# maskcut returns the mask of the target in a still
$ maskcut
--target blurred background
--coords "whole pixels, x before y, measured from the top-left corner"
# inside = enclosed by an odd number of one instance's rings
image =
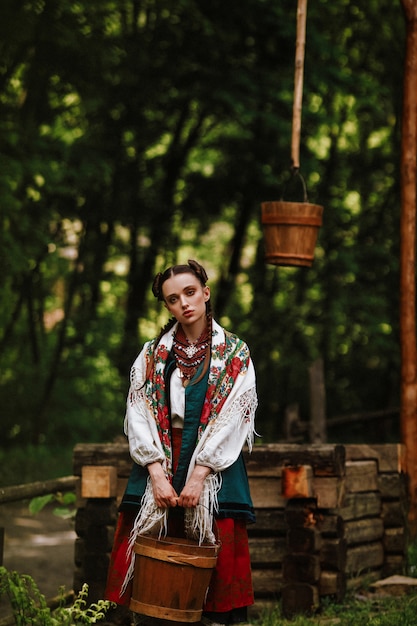
[[[400,133],[405,27],[400,3],[389,0],[313,0],[308,6],[300,160],[309,199],[325,208],[312,268],[276,267],[265,262],[260,206],[263,201],[280,199],[284,189],[295,197],[302,192],[290,188],[290,155],[297,3],[287,0],[238,0],[199,2],[192,0],[2,0],[0,9],[0,472],[2,485],[71,474],[72,447],[78,442],[105,442],[121,436],[130,365],[141,348],[167,320],[167,311],[151,296],[152,277],[167,266],[193,257],[207,267],[216,319],[248,342],[256,366],[260,403],[256,423],[263,442],[308,441],[311,412],[310,372],[317,363],[324,377],[327,439],[334,442],[387,442],[399,440],[400,351],[399,346],[399,183]]]

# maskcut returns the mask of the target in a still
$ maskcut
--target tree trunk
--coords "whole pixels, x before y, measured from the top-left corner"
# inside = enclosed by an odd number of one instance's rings
[[[311,443],[327,443],[326,410],[325,378],[324,369],[324,363],[322,358],[318,358],[313,362],[309,368],[310,396],[310,436],[309,438]]]
[[[416,180],[417,122],[417,0],[401,0],[406,20],[406,52],[404,72],[401,167],[401,222],[400,227],[401,243],[400,266],[401,270],[400,287],[400,330],[401,352],[401,432],[402,440],[406,447],[406,458],[410,499],[409,522],[411,536],[415,537],[417,533],[417,367],[415,303],[416,294],[415,279],[416,211]]]

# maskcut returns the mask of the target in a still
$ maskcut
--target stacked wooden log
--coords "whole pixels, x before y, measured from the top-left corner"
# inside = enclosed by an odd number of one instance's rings
[[[380,533],[382,544],[378,554],[374,546],[374,568],[381,570],[374,573],[386,576],[405,573],[407,537],[407,504],[406,481],[405,452],[404,446],[397,444],[387,445],[382,444],[378,445],[345,445],[347,464],[351,469],[374,465],[376,469],[376,477],[372,479],[373,493],[372,497],[376,499],[378,494],[380,501],[380,520],[374,526],[374,542],[376,539],[375,535]],[[359,472],[357,483],[365,483],[364,472]],[[369,508],[371,499],[370,493],[367,500]],[[363,537],[363,543],[370,541]],[[366,550],[369,555],[369,544]],[[376,561],[381,564],[376,567]]]
[[[74,561],[75,565],[74,578],[74,590],[79,591],[86,581],[89,586],[89,598],[92,602],[96,602],[103,597],[109,563],[109,558],[114,536],[114,532],[117,516],[117,511],[114,498],[94,498],[87,501],[84,506],[77,511],[75,526],[77,537],[74,550]]]
[[[333,596],[337,601],[343,598],[346,588],[359,585],[366,575],[369,580],[404,571],[406,538],[406,504],[403,447],[395,444],[378,446],[270,444],[255,447],[251,455],[245,455],[257,522],[248,528],[256,604],[274,603],[281,599],[287,615],[315,610],[323,596]],[[74,451],[74,474],[80,477],[76,532],[74,589],[79,590],[84,581],[90,585],[93,601],[103,595],[119,499],[123,492],[131,467],[127,444],[79,444]]]
[[[313,611],[322,596],[331,596],[337,600],[342,600],[347,587],[358,587],[365,579],[370,580],[393,573],[403,573],[405,562],[406,501],[404,483],[403,447],[398,445],[366,446],[273,445],[256,447],[251,457],[247,457],[248,472],[258,521],[254,529],[249,529],[255,589],[258,597],[263,598],[269,593],[268,584],[273,584],[275,593],[281,597],[285,614]],[[261,541],[270,542],[272,536],[261,538],[264,533],[272,533],[271,525],[265,522],[271,518],[276,520],[274,530],[275,551],[260,550]],[[267,583],[262,582],[265,573]]]
[[[268,600],[277,601],[280,595],[282,587],[282,565],[286,551],[286,542],[287,526],[285,518],[285,507],[286,501],[281,492],[281,458],[275,454],[275,449],[271,446],[255,447],[252,455],[246,455],[246,459],[251,493],[256,513],[256,524],[248,527],[252,568],[253,583],[257,598],[264,603]]]
[[[124,490],[132,464],[126,444],[81,444],[76,446],[73,459],[74,475],[80,478],[77,488],[77,510],[75,524],[76,537],[74,552],[75,569],[74,574],[74,589],[77,593],[85,582],[89,584],[89,601],[95,602],[103,597],[117,518],[117,507]]]
[[[255,448],[251,456],[246,458],[252,495],[257,516],[261,521],[261,528],[257,523],[254,530],[250,529],[250,544],[253,563],[254,585],[257,595],[261,595],[258,586],[260,575],[258,568],[268,572],[268,581],[274,581],[275,593],[280,595],[285,613],[290,616],[297,612],[312,612],[318,607],[320,595],[343,596],[345,585],[344,569],[346,554],[341,525],[336,516],[328,512],[329,507],[339,507],[344,497],[344,479],[345,457],[344,447],[339,445],[320,445],[302,446],[293,444],[279,445],[272,444]],[[274,568],[273,552],[269,551],[266,562],[259,559],[259,538],[254,534],[264,532],[264,520],[271,516],[283,521],[275,531],[280,541],[280,551],[284,555],[278,566]],[[268,590],[262,587],[262,595]]]

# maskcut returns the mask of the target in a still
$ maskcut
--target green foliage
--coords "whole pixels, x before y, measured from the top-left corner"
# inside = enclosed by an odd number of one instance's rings
[[[31,499],[29,506],[29,510],[31,514],[36,514],[42,510],[49,503],[54,500],[54,494],[46,494],[48,495],[39,496]]]
[[[3,486],[28,483],[67,476],[72,474],[72,462],[73,446],[64,443],[60,445],[42,445],[34,446],[30,445],[14,446],[4,448],[0,447],[0,465],[1,481]]]
[[[67,492],[65,493],[59,493],[49,494],[32,498],[29,504],[29,510],[31,514],[35,515],[51,502],[57,502],[60,506],[53,508],[53,514],[64,519],[71,519],[75,518],[76,512],[75,504],[76,502],[76,495],[72,492]]]
[[[88,594],[88,585],[84,584],[71,606],[66,606],[66,602],[63,589],[61,589],[61,598],[59,606],[52,610],[47,604],[45,597],[40,592],[35,582],[31,576],[9,571],[1,565],[0,570],[0,598],[4,593],[8,598],[11,605],[16,626],[25,626],[29,624],[36,626],[77,626],[85,624],[94,624],[104,619],[108,610],[115,604],[100,599],[97,603],[87,604]]]
[[[109,440],[121,432],[129,368],[143,342],[156,332],[165,315],[150,296],[152,276],[168,264],[196,256],[208,266],[217,318],[248,341],[255,359],[260,391],[258,430],[270,441],[282,436],[281,419],[288,404],[299,403],[304,420],[309,417],[308,366],[319,356],[324,358],[328,416],[397,406],[399,393],[398,290],[399,276],[399,166],[404,21],[400,4],[388,0],[320,1],[308,8],[301,161],[310,199],[325,207],[314,266],[308,270],[265,266],[260,218],[260,202],[279,198],[289,171],[296,20],[295,3],[253,0],[201,3],[146,0],[143,4],[97,0],[51,3],[2,1],[0,8],[0,201],[0,301],[0,396],[3,432],[2,447]]]

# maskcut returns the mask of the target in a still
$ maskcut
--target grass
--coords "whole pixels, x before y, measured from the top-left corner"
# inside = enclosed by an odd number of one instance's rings
[[[358,594],[347,595],[343,603],[323,602],[318,613],[312,616],[298,615],[291,619],[285,619],[279,607],[272,611],[262,614],[257,622],[259,626],[392,626],[417,626],[417,595],[385,598],[373,598],[368,596],[361,598]]]
[[[296,615],[289,619],[285,617],[279,600],[273,609],[264,610],[256,620],[251,620],[258,626],[417,626],[417,587],[413,587],[407,595],[390,596],[386,594],[373,592],[366,582],[364,586],[360,589],[349,591],[341,602],[337,602],[327,597],[321,598],[319,610],[311,615]],[[407,573],[409,577],[417,578],[417,539],[408,547],[407,556]]]

